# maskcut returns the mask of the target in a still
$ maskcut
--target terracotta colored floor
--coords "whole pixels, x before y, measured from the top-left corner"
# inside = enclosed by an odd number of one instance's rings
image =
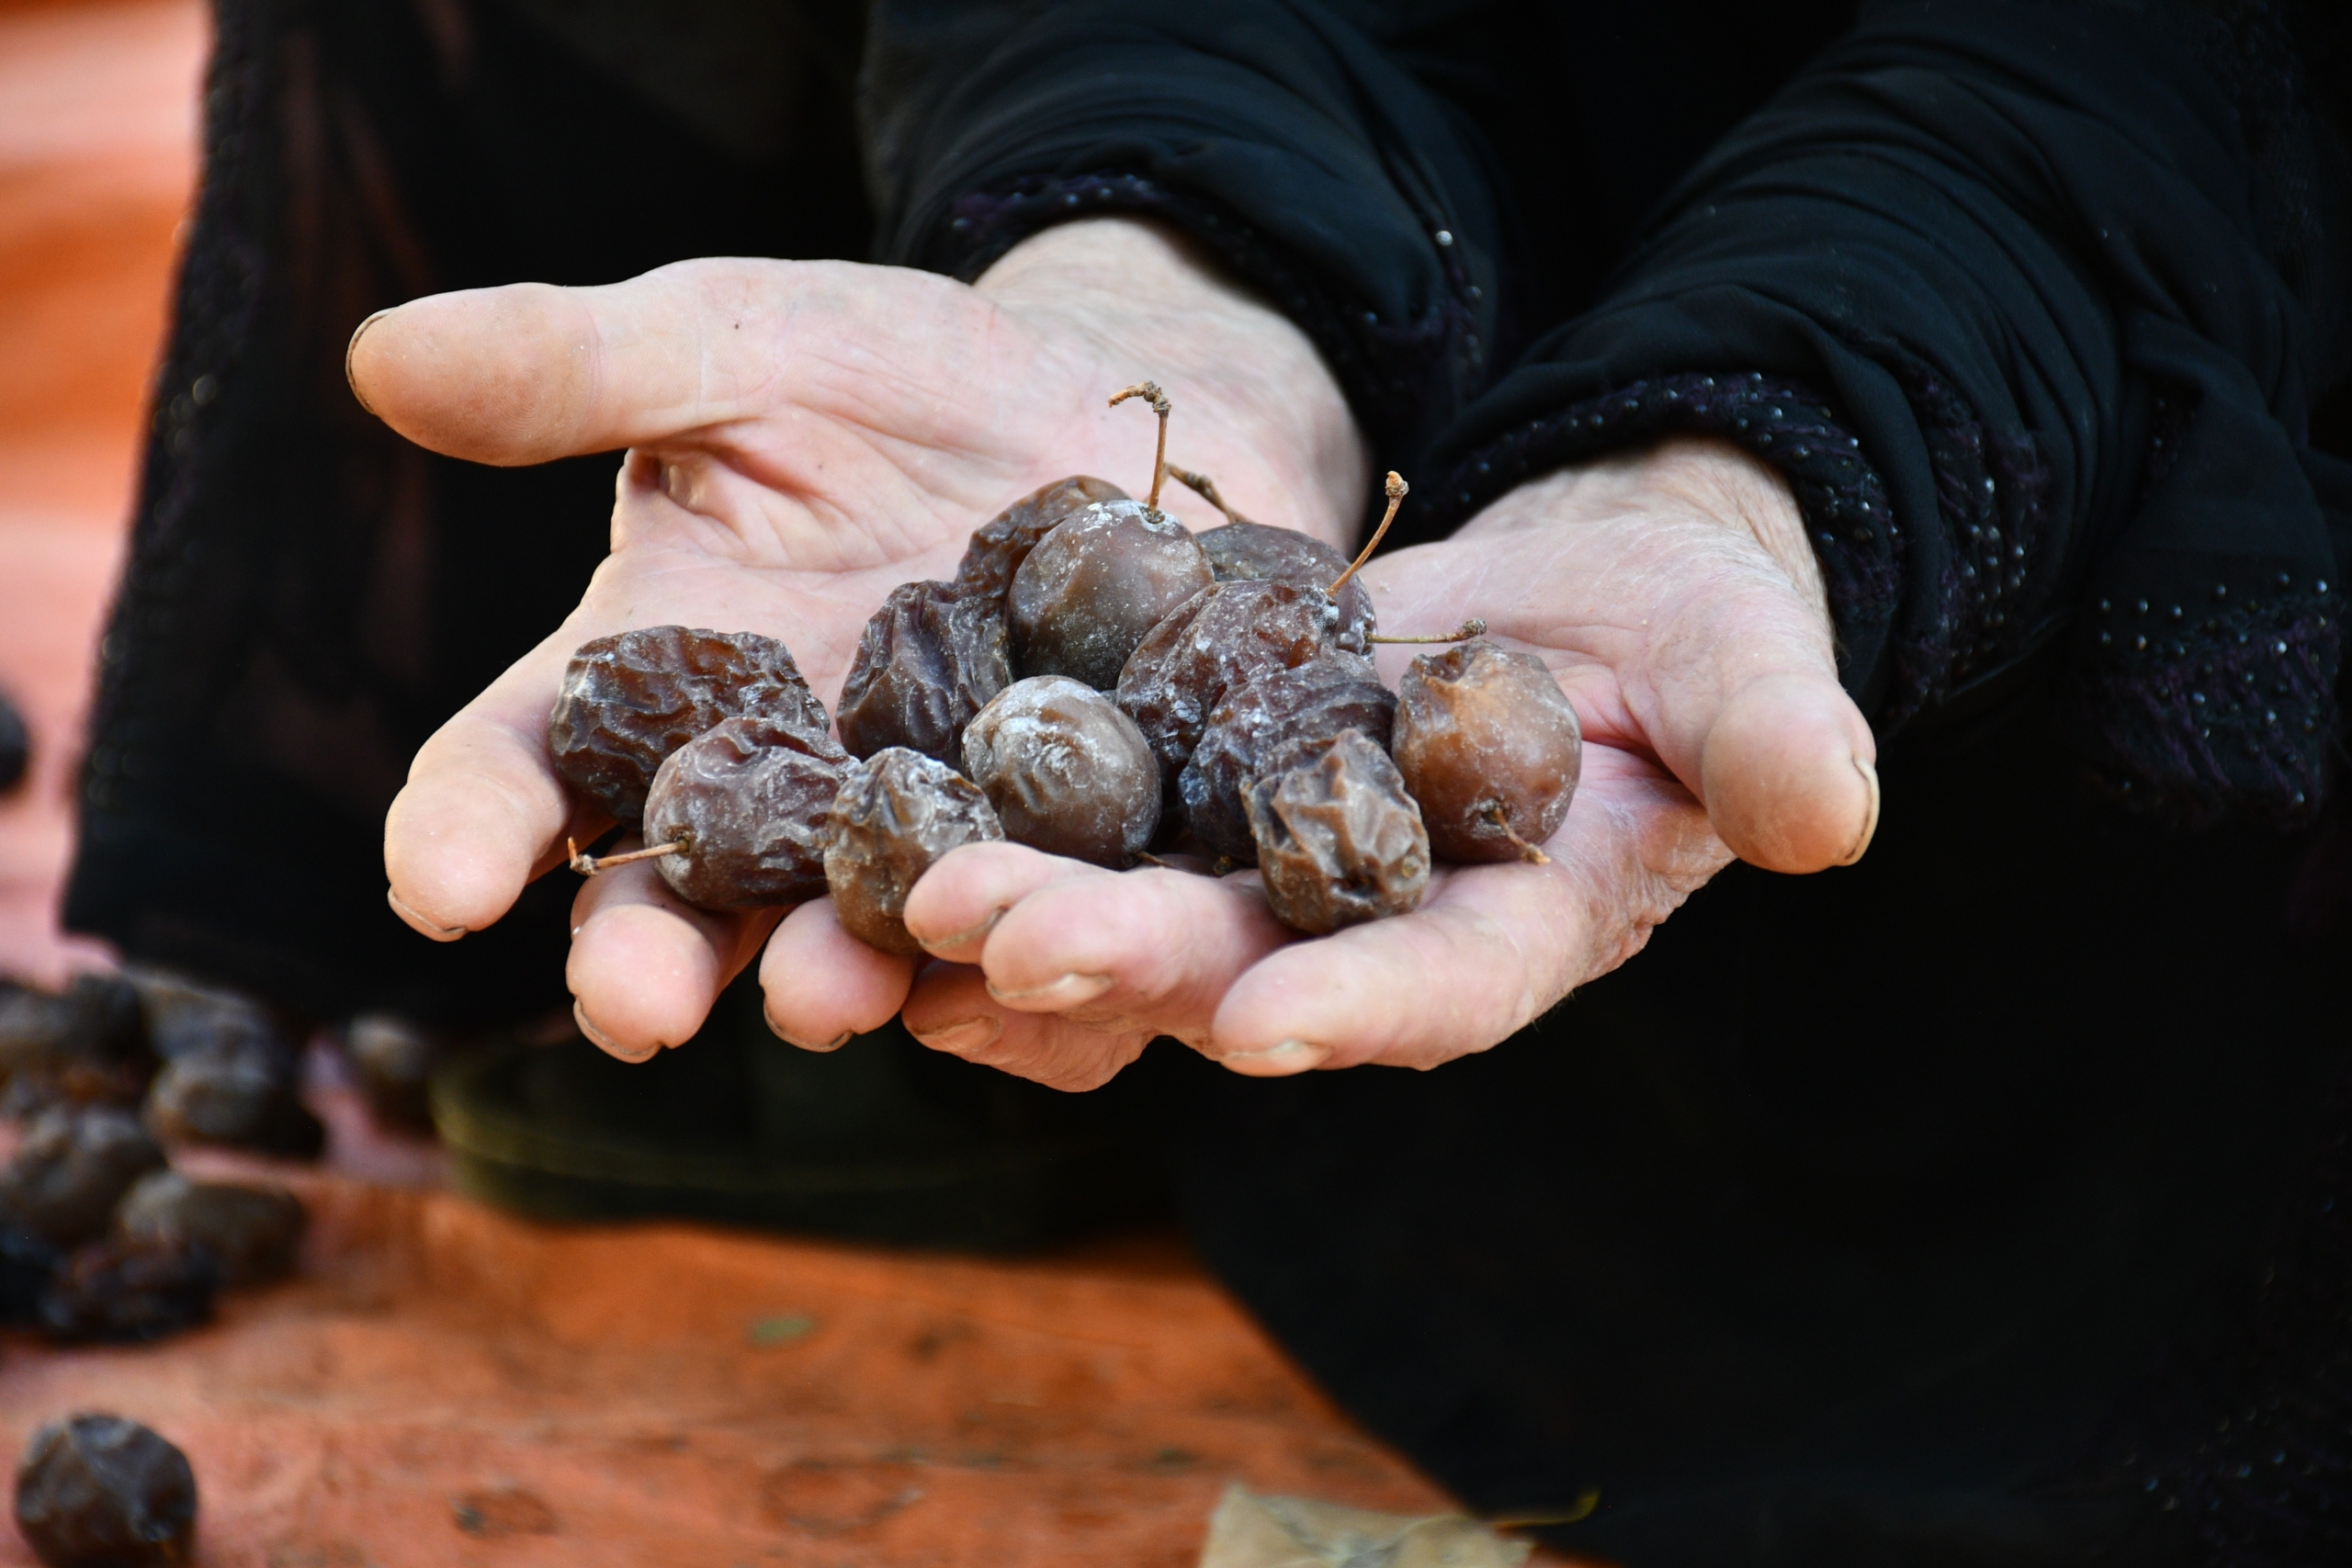
[[[371,1134],[352,1097],[325,1084],[318,1102],[334,1128],[330,1173],[298,1172],[315,1220],[302,1279],[230,1300],[215,1326],[154,1348],[56,1352],[27,1338],[0,1345],[0,1463],[39,1421],[73,1408],[110,1408],[151,1422],[189,1451],[202,1488],[201,1562],[209,1568],[398,1568],[403,1564],[1109,1565],[1174,1568],[1193,1562],[1209,1508],[1227,1480],[1384,1509],[1442,1509],[1443,1497],[1328,1406],[1170,1237],[1130,1239],[1023,1265],[921,1258],[665,1225],[561,1229],[522,1224],[437,1190],[434,1150]],[[30,787],[0,807],[0,976],[51,980],[105,955],[57,932],[54,903],[71,845],[70,784],[95,649],[130,510],[146,378],[163,328],[176,230],[195,175],[195,96],[206,38],[199,0],[0,3],[0,686],[28,716],[37,753]],[[33,1562],[13,1532],[0,1528],[0,1565]]]

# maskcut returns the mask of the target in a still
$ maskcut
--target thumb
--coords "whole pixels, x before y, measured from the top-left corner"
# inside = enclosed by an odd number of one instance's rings
[[[1769,870],[1799,874],[1854,863],[1865,852],[1877,825],[1881,803],[1872,738],[1858,709],[1834,680],[1789,671],[1740,685],[1713,715],[1700,750],[1699,793],[1719,838],[1741,859]]]

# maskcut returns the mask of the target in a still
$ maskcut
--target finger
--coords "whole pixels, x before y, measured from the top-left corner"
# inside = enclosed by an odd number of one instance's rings
[[[582,1032],[600,1047],[625,1061],[640,1061],[693,1037],[725,986],[748,962],[777,920],[778,910],[747,916],[714,914],[690,908],[671,892],[650,863],[639,862],[588,877],[574,902],[572,942],[565,973]]]
[[[823,350],[849,341],[888,364],[897,344],[957,340],[977,302],[949,281],[893,273],[888,289],[876,288],[870,270],[842,264],[710,259],[674,264],[617,284],[587,288],[523,284],[434,295],[379,313],[361,323],[346,350],[346,375],[360,402],[411,440],[442,454],[507,467],[654,443],[747,417],[776,404],[779,378],[823,373]]]
[[[1227,990],[1216,1014],[1207,1054],[1237,1071],[1269,1076],[1373,1062],[1424,1067],[1500,1043],[1555,1004],[1574,987],[1617,965],[1639,949],[1651,931],[1728,858],[1694,800],[1679,784],[1621,752],[1598,747],[1587,755],[1587,781],[1560,831],[1545,846],[1551,863],[1462,867],[1444,872],[1419,910],[1284,947],[1250,969]]]
[[[902,1015],[909,1031],[926,1046],[1066,1091],[1081,1092],[1101,1087],[1139,1055],[1153,1035],[1149,1030],[1097,1027],[1050,1015],[1019,1013],[1006,1010],[989,995],[984,977],[968,965],[933,964],[919,976]]]
[[[988,936],[1006,912],[1020,900],[1050,883],[1076,876],[1108,874],[1099,868],[1005,840],[960,846],[928,870],[910,890],[903,915],[909,931],[934,957],[956,964],[978,964]]]
[[[778,1037],[808,1051],[831,1051],[845,1043],[852,1035],[879,1029],[896,1016],[906,1000],[914,973],[915,960],[880,952],[852,936],[842,926],[831,898],[818,898],[798,907],[786,915],[763,951],[760,971],[766,1021]]]

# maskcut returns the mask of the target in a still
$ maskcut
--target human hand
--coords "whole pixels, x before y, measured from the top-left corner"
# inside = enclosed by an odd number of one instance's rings
[[[1306,941],[1270,919],[1250,873],[1217,879],[1161,869],[1113,874],[1003,843],[959,850],[922,879],[907,905],[908,925],[944,963],[922,975],[905,1009],[907,1025],[927,1043],[1068,1089],[1104,1082],[1159,1033],[1178,1037],[1237,1070],[1267,1076],[1371,1063],[1427,1066],[1493,1045],[1639,950],[1651,930],[1735,855],[1777,872],[1809,872],[1859,859],[1874,830],[1879,805],[1872,735],[1837,680],[1826,594],[1792,497],[1773,472],[1726,446],[1687,441],[1521,486],[1445,542],[1382,557],[1367,570],[1384,631],[1427,634],[1482,616],[1493,639],[1542,657],[1577,705],[1585,736],[1582,784],[1543,864],[1439,866],[1419,910]],[[1392,682],[1415,649],[1385,648],[1382,672]]]
[[[1017,496],[1067,473],[1092,472],[1136,488],[1149,477],[1154,435],[1148,417],[1104,406],[1110,391],[1149,376],[1178,405],[1170,455],[1250,499],[1255,513],[1345,543],[1361,513],[1372,465],[1337,388],[1304,335],[1148,225],[1115,219],[1061,226],[1024,243],[971,288],[924,273],[851,264],[724,260],[685,262],[607,288],[526,285],[428,298],[371,318],[353,338],[347,367],[359,400],[409,438],[442,454],[507,466],[623,447],[610,550],[576,612],[426,742],[387,818],[386,859],[391,908],[424,935],[450,941],[500,919],[529,880],[563,863],[567,836],[587,840],[610,825],[575,800],[550,766],[546,717],[569,655],[590,638],[633,626],[678,622],[780,637],[831,707],[867,617],[897,582],[949,574],[971,530]],[[715,916],[684,907],[642,863],[590,880],[578,895],[568,976],[583,1028],[610,1052],[636,1060],[692,1035],[724,982],[753,957],[776,918]],[[906,992],[911,966],[822,931],[823,901],[787,928],[785,992],[802,958],[831,965],[817,1010],[772,1014],[787,1037],[817,1044],[888,1021]],[[1188,496],[1165,499],[1199,526],[1219,521]]]

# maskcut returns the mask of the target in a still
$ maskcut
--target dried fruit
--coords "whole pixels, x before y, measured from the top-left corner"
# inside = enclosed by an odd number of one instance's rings
[[[104,1240],[77,1249],[44,1293],[40,1309],[42,1325],[52,1338],[66,1342],[130,1343],[154,1340],[207,1321],[221,1278],[218,1261],[198,1246]]]
[[[976,716],[965,736],[966,773],[985,794],[1009,839],[1045,852],[1123,869],[1148,844],[1159,819],[1161,785],[1159,765],[1135,722],[1102,693],[1064,675],[1026,679],[1005,689]]]
[[[52,1110],[33,1120],[0,1182],[0,1203],[28,1228],[54,1245],[68,1247],[105,1233],[118,1201],[141,1175],[164,1164],[164,1155],[135,1114],[117,1107],[93,1106]]]
[[[1216,581],[1206,556],[1193,535],[1170,516],[1129,500],[1092,504],[1047,533],[1016,571],[1005,607],[1017,675],[1064,674],[1104,691],[1114,687],[1129,655],[1160,620]]]
[[[186,1051],[169,1060],[156,1078],[147,1103],[147,1120],[156,1135],[167,1142],[218,1144],[299,1158],[315,1158],[324,1147],[324,1127],[300,1101],[300,1060],[266,1041],[233,1034]]]
[[[388,1012],[356,1017],[343,1031],[343,1049],[373,1114],[382,1122],[416,1131],[432,1130],[428,1087],[433,1074],[448,1052],[447,1043],[436,1033],[413,1021]]]
[[[193,1560],[198,1494],[191,1468],[179,1450],[145,1426],[110,1414],[83,1413],[46,1424],[32,1435],[16,1479],[15,1509],[17,1526],[40,1560],[51,1568],[175,1568]]]
[[[1540,848],[1566,817],[1580,772],[1580,728],[1574,709],[1544,663],[1532,657],[1476,640],[1415,660],[1400,682],[1393,748],[1397,767],[1421,809],[1432,846],[1443,860],[1470,863],[1542,857]]]
[[[675,751],[663,762],[647,798],[644,829],[650,845],[678,844],[682,851],[656,859],[662,879],[684,900],[709,910],[738,911],[799,903],[825,892],[823,840],[827,818],[850,758],[829,736],[778,725],[764,717],[729,719]]]
[[[913,750],[954,766],[961,761],[962,731],[972,716],[1012,681],[1001,595],[965,594],[956,584],[922,581],[895,588],[866,625],[842,694],[837,717],[842,742],[851,753],[863,758],[891,745]]]
[[[1389,756],[1363,733],[1350,729],[1329,739],[1302,743],[1274,759],[1248,792],[1247,804],[1269,908],[1283,924],[1309,934],[1322,934],[1374,919],[1406,913],[1417,907],[1427,888],[1430,865],[1430,842],[1416,806]]]
[[[902,922],[907,896],[922,874],[952,850],[966,843],[1003,839],[1003,829],[982,791],[955,770],[910,750],[892,747],[849,767],[831,808],[823,865],[841,924],[852,934],[882,951],[912,956],[922,951]]]
[[[144,1094],[157,1065],[149,1049],[139,993],[119,976],[88,973],[77,976],[62,995],[13,987],[0,990],[0,1078],[6,1079],[6,1113],[18,1120],[56,1105],[96,1103],[135,1105]]]
[[[288,1020],[257,999],[241,992],[198,982],[173,971],[131,965],[123,974],[140,996],[149,1040],[155,1055],[166,1061],[190,1052],[233,1043],[258,1043],[289,1059],[300,1055],[302,1036]]]
[[[0,1326],[30,1326],[38,1324],[41,1299],[63,1261],[63,1254],[0,1205]]]
[[[1041,538],[1068,517],[1096,502],[1127,500],[1126,492],[1109,481],[1088,476],[1071,476],[1043,487],[1010,505],[995,518],[973,533],[953,583],[959,595],[1001,604],[1021,564]]]
[[[199,1247],[219,1265],[221,1284],[230,1287],[255,1285],[290,1274],[308,1217],[300,1200],[284,1187],[192,1181],[175,1172],[160,1169],[142,1178],[122,1200],[114,1217],[117,1237],[135,1247],[169,1250]]]
[[[1320,591],[1272,581],[1241,581],[1212,585],[1157,625],[1121,671],[1116,690],[1118,705],[1135,719],[1159,758],[1170,788],[1197,745],[1209,713],[1230,688],[1272,669],[1297,667],[1330,650],[1335,621],[1332,602]]]
[[[1178,779],[1187,825],[1205,850],[1250,864],[1258,856],[1246,806],[1247,791],[1269,761],[1296,744],[1329,739],[1346,730],[1356,730],[1385,748],[1396,706],[1396,697],[1380,683],[1369,660],[1350,654],[1330,652],[1295,668],[1268,671],[1230,688],[1211,711],[1202,738]]]
[[[548,742],[557,769],[569,782],[623,822],[638,821],[655,773],[668,754],[729,717],[761,716],[814,735],[829,730],[830,721],[783,643],[762,636],[667,626],[632,630],[592,640],[574,652],[548,719]]]
[[[1272,581],[1323,592],[1348,573],[1351,560],[1335,547],[1301,531],[1238,520],[1197,536],[1219,581]],[[1365,654],[1376,626],[1370,593],[1360,580],[1349,579],[1336,595],[1335,645],[1346,652]]]

